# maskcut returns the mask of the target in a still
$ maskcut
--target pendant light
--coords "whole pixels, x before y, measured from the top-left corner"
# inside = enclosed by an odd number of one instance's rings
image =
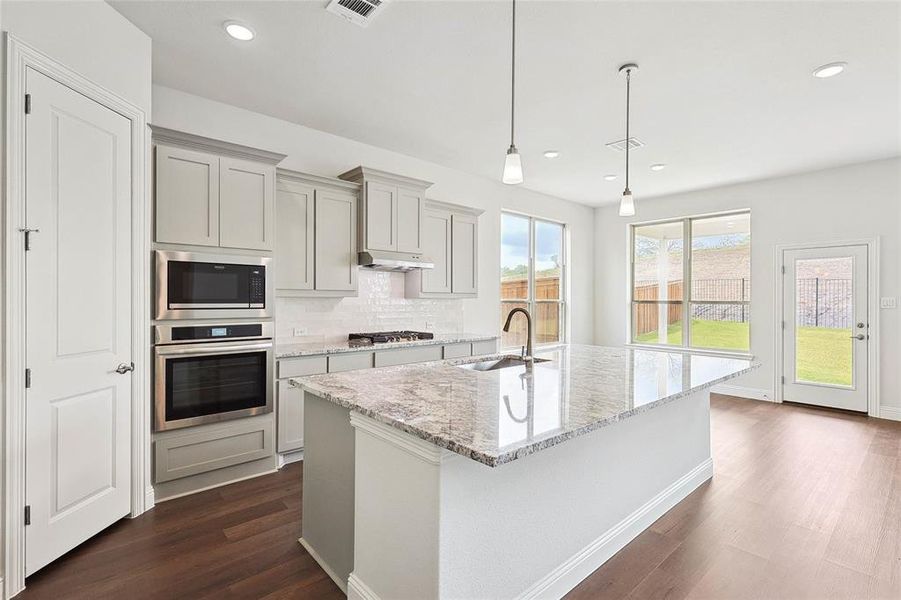
[[[625,162],[625,188],[623,192],[619,209],[619,216],[635,216],[635,206],[633,197],[629,185],[629,159],[631,142],[630,133],[630,96],[631,76],[632,72],[638,70],[638,65],[633,63],[628,63],[619,68],[620,73],[625,72],[626,78],[626,117]]]
[[[515,103],[515,40],[516,0],[512,0],[512,40],[511,63],[511,142],[506,155],[502,181],[506,184],[519,184],[523,182],[523,175],[520,155],[514,143],[514,125]]]

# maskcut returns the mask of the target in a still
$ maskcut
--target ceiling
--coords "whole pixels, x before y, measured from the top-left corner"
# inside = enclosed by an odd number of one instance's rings
[[[635,199],[899,155],[899,105],[901,4],[894,2],[524,2],[518,3],[516,142],[524,159],[525,187],[591,205],[616,202],[623,189],[623,155],[605,147],[605,143],[624,138],[624,81],[616,68],[626,61],[638,62],[641,70],[633,77],[632,134],[647,145],[633,152],[631,184]],[[510,2],[485,1],[436,2],[391,0],[368,28],[359,28],[324,10],[327,0],[302,2],[232,1],[171,2],[110,1],[122,14],[153,38],[154,82],[356,140],[499,180],[509,139],[510,97]],[[247,44],[230,39],[222,30],[224,20],[237,20],[252,26],[258,37]],[[811,77],[812,68],[832,61],[848,61],[847,71],[829,80]],[[550,161],[541,155],[547,150],[560,150],[561,157]],[[649,171],[653,163],[668,164],[663,171]],[[616,181],[604,181],[604,174],[618,174]]]

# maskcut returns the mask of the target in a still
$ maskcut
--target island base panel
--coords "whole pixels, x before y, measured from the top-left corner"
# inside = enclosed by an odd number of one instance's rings
[[[349,415],[355,430],[355,475],[354,564],[347,591],[349,599],[436,598],[559,598],[711,476],[709,394],[702,390],[494,469],[353,412]]]

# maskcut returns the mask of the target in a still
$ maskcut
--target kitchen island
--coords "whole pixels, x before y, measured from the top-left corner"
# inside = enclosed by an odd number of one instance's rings
[[[689,353],[568,345],[537,354],[537,363],[490,370],[501,357],[479,357],[293,379],[305,392],[305,441],[302,543],[351,599],[560,597],[711,476],[709,387],[754,369],[752,360]]]

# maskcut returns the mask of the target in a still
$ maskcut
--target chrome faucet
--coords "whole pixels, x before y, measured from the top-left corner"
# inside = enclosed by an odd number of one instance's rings
[[[503,332],[509,332],[510,325],[513,315],[518,312],[524,314],[527,320],[527,338],[525,352],[523,358],[526,362],[533,362],[532,329],[532,319],[530,313],[526,310],[524,308],[516,307],[509,312],[503,327]]]

